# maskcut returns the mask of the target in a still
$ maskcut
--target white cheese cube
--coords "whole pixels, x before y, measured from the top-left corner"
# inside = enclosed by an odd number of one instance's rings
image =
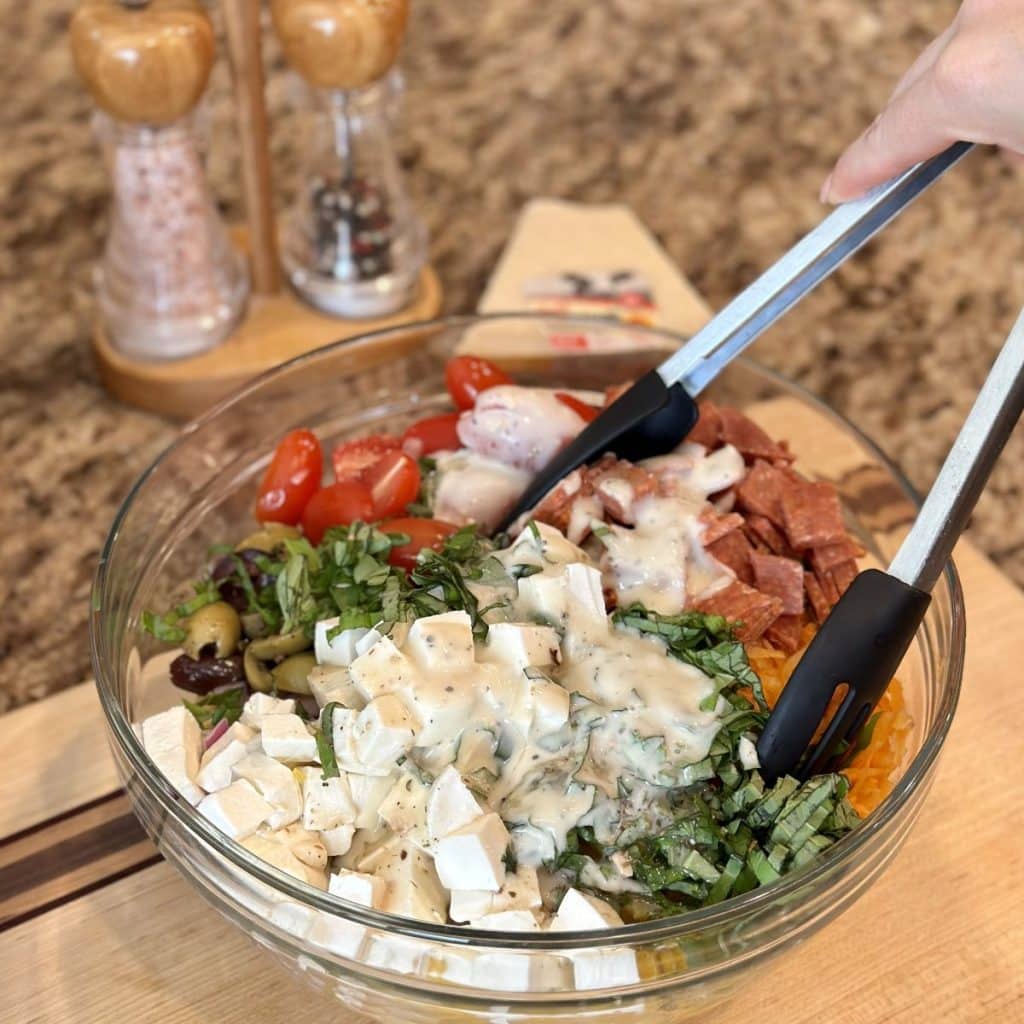
[[[261,729],[264,716],[295,713],[295,700],[290,698],[286,699],[280,699],[264,693],[258,692],[253,694],[245,703],[240,720],[245,725],[253,729]]]
[[[498,893],[481,890],[451,890],[449,915],[453,921],[464,923],[489,915],[499,914],[507,911],[532,910],[540,908],[542,903],[538,875],[536,869],[519,866],[515,873],[507,874],[504,883]]]
[[[435,867],[442,882],[448,889],[477,889],[497,892],[502,887],[506,873],[504,857],[509,841],[509,835],[499,815],[492,812],[479,817],[462,828],[438,840],[435,846]]]
[[[305,938],[312,944],[338,955],[350,958],[360,958],[366,938],[366,928],[351,921],[322,912],[317,912]]]
[[[375,829],[379,824],[379,810],[382,803],[392,788],[397,778],[395,773],[379,776],[348,773],[348,781],[352,799],[356,806],[357,814],[354,823],[358,829]]]
[[[562,955],[524,954],[507,951],[480,954],[472,963],[472,983],[479,988],[503,991],[535,992],[564,990],[571,984],[572,972],[570,962]]]
[[[368,630],[355,641],[355,652],[358,657],[367,653],[384,635],[375,627]],[[395,643],[400,646],[404,637],[404,624],[396,623],[391,630],[392,638]]]
[[[316,911],[299,904],[288,902],[282,902],[273,906],[269,914],[271,922],[297,938],[305,939],[315,919]]]
[[[365,962],[369,965],[400,974],[418,974],[425,957],[433,955],[433,948],[428,944],[420,940],[394,935],[378,933],[370,938],[369,947],[365,952]]]
[[[220,790],[205,797],[198,805],[199,812],[223,832],[233,839],[239,840],[253,834],[274,811],[249,782],[240,780]]]
[[[497,744],[497,736],[493,730],[477,727],[464,730],[459,737],[454,765],[462,777],[468,777],[479,771],[483,771],[497,777],[499,771],[495,755]]]
[[[339,767],[352,774],[386,776],[392,774],[394,768],[393,764],[369,766],[362,762],[357,751],[355,739],[355,728],[359,713],[352,709],[340,708],[334,710],[332,721],[332,737],[334,753]]]
[[[487,660],[497,662],[519,672],[531,667],[545,667],[558,664],[560,657],[560,640],[556,631],[551,627],[527,624],[495,623],[489,627],[487,642],[483,652]]]
[[[385,694],[370,701],[356,718],[353,733],[356,753],[360,761],[372,769],[393,766],[415,745],[417,724],[405,702],[395,694]]]
[[[302,780],[303,824],[306,829],[313,831],[327,831],[341,825],[354,823],[357,813],[357,809],[352,798],[346,776],[324,778],[322,767],[305,767],[298,770]]]
[[[442,924],[447,921],[448,898],[430,857],[421,850],[409,843],[404,842],[391,849],[376,867],[374,873],[387,884],[381,910],[419,920]]]
[[[603,949],[572,951],[569,955],[572,962],[575,986],[580,990],[589,990],[633,984],[641,980],[634,950],[627,948],[607,948]]]
[[[469,925],[474,928],[498,931],[536,932],[541,930],[535,914],[528,910],[508,910],[485,915],[472,921]]]
[[[382,908],[386,893],[386,882],[381,878],[370,874],[342,869],[329,877],[328,891],[335,896],[364,907]]]
[[[202,733],[194,716],[181,704],[144,720],[142,724],[142,742],[146,752],[172,785],[192,804],[196,805],[203,799],[204,793],[197,783],[202,747]]]
[[[568,888],[550,925],[550,931],[568,931],[601,929],[620,926],[624,923],[621,918],[613,908],[602,900],[573,888]]]
[[[426,807],[426,823],[429,837],[432,843],[450,834],[482,816],[483,812],[476,798],[466,785],[458,771],[450,765],[437,778],[432,785]]]
[[[566,607],[567,615],[567,629],[573,632],[578,639],[584,637],[592,641],[608,632],[608,620],[604,602],[602,578],[599,569],[579,563],[566,565],[565,575],[567,599]]]
[[[344,868],[365,873],[372,873],[396,851],[402,846],[403,838],[392,833],[384,824],[371,829],[359,829],[355,834],[350,851],[342,857],[340,863]]]
[[[760,768],[760,763],[755,744],[751,739],[746,736],[742,736],[739,741],[737,748],[738,757],[742,766],[746,770],[755,770]]]
[[[397,834],[404,836],[407,840],[422,848],[429,845],[427,826],[427,805],[431,787],[411,771],[404,771],[379,806],[378,813],[381,820]]]
[[[384,636],[365,653],[356,658],[349,667],[352,682],[364,700],[369,701],[385,693],[412,691],[419,682],[420,674],[412,661],[401,652],[390,637]]]
[[[229,786],[233,780],[232,767],[250,752],[256,732],[237,720],[202,755],[197,781],[201,787],[209,793],[216,792]]]
[[[272,807],[273,812],[266,822],[271,829],[279,829],[297,820],[302,813],[302,799],[299,785],[291,769],[262,753],[250,753],[234,765],[232,770],[236,779],[244,779],[252,784]]]
[[[353,683],[348,668],[318,665],[311,670],[308,679],[311,692],[321,709],[331,702],[358,709],[362,708],[365,702]]]
[[[517,864],[535,868],[554,859],[558,853],[553,834],[547,829],[528,824],[514,826],[511,832],[511,842]]]
[[[570,696],[568,691],[556,682],[546,679],[531,679],[529,685],[529,696],[533,726],[538,735],[545,736],[560,729],[568,722],[570,710]]]
[[[412,623],[403,650],[424,673],[450,673],[464,671],[474,664],[474,643],[470,616],[464,611],[454,611],[433,616],[421,618]]]
[[[356,643],[370,632],[368,628],[355,628],[342,630],[328,640],[328,637],[338,626],[340,620],[337,617],[317,622],[314,631],[314,653],[318,664],[347,667],[359,656],[356,649]]]
[[[355,824],[343,824],[331,829],[321,830],[320,836],[328,857],[337,857],[348,853],[351,848],[355,831]]]
[[[290,846],[288,840],[279,833],[257,833],[240,840],[241,845],[273,867],[297,879],[324,890],[327,885],[325,872],[306,864],[295,855]]]
[[[555,575],[536,574],[518,580],[518,594],[516,602],[517,611],[526,615],[535,615],[558,624],[564,623],[566,612],[566,589],[564,575]]]
[[[508,550],[500,555],[501,559],[506,566],[518,564],[529,564],[547,566],[563,564],[578,561],[586,558],[585,553],[565,537],[557,528],[543,522],[535,521],[522,530]]]
[[[310,732],[305,723],[297,714],[278,714],[264,717],[261,734],[262,747],[266,755],[282,762],[295,763],[311,762],[317,759],[317,748],[315,736]]]

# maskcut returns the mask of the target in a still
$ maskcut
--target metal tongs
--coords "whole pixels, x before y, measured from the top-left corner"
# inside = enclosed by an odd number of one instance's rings
[[[849,752],[908,649],[930,603],[930,594],[971,514],[998,457],[1024,409],[1024,315],[1022,311],[999,354],[910,531],[886,572],[870,569],[860,573],[827,617],[786,685],[756,746],[763,776],[770,782],[787,773],[803,780],[816,773],[841,767],[844,760],[836,748]],[[844,683],[850,688],[818,743],[811,745],[835,690]]]
[[[535,505],[569,472],[609,451],[632,461],[673,451],[694,426],[699,416],[695,398],[730,361],[746,349],[755,339],[862,246],[923,191],[970,150],[970,143],[957,142],[936,156],[917,165],[859,199],[841,205],[707,323],[694,337],[654,370],[644,376],[593,421],[539,473],[498,528],[504,530]]]

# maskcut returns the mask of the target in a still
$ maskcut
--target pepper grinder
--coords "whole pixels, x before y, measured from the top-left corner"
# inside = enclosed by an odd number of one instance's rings
[[[243,314],[250,289],[245,258],[232,245],[211,196],[203,163],[204,133],[200,105],[214,58],[214,33],[208,17],[198,0],[86,0],[71,21],[71,45],[75,66],[97,105],[94,123],[112,180],[112,206],[109,232],[97,278],[98,300],[104,327],[113,345],[127,357],[150,360],[178,359],[212,349],[231,332]]]
[[[303,186],[282,230],[282,263],[294,289],[310,304],[330,314],[348,318],[378,317],[397,311],[412,301],[426,257],[426,232],[407,195],[390,135],[401,81],[393,65],[404,34],[408,10],[407,0],[270,0],[273,22],[288,62],[305,82],[307,106],[311,107],[313,134],[307,157]]]

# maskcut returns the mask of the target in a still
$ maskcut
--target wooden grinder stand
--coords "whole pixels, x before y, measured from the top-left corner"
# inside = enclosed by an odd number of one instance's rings
[[[282,284],[273,211],[267,114],[265,106],[259,5],[251,0],[222,0],[236,104],[246,223],[234,231],[235,242],[249,253],[252,291],[245,317],[231,336],[216,348],[197,356],[178,360],[143,362],[126,356],[113,347],[98,319],[93,334],[93,347],[101,380],[109,392],[127,403],[174,418],[194,417],[253,377],[285,361],[326,344],[437,315],[441,305],[441,287],[434,271],[428,266],[423,270],[415,299],[409,307],[387,317],[359,320],[342,320],[325,315],[306,305]]]

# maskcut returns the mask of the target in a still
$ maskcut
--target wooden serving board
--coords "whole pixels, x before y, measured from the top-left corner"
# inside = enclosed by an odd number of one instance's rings
[[[297,1016],[320,1021],[345,1019],[350,1012],[276,969],[268,957],[207,906],[155,852],[131,814],[113,771],[94,688],[84,685],[0,718],[0,746],[6,770],[0,792],[0,1022],[7,1024],[103,1024],[123,1020],[146,1024],[275,1024]],[[1024,1022],[1024,697],[1017,644],[1024,626],[1024,596],[969,544],[963,543],[956,555],[967,599],[970,628],[962,702],[920,822],[888,872],[845,915],[770,967],[734,1002],[713,1015],[715,1024],[976,1024]],[[771,428],[828,456],[842,473],[857,473],[858,450],[827,421],[805,408],[777,406]]]

